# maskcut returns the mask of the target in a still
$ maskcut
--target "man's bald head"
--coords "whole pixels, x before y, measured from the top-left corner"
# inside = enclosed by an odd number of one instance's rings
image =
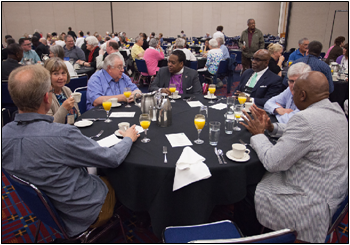
[[[329,84],[327,79],[323,73],[316,71],[312,71],[301,75],[295,82],[293,89],[294,93],[293,99],[295,104],[298,108],[300,110],[306,109],[309,106],[313,104],[329,97]]]
[[[268,51],[269,50],[263,49],[259,49],[261,50],[256,51],[253,56],[252,64],[252,68],[254,72],[258,72],[262,70],[263,70],[268,67],[269,61],[271,57]]]
[[[118,51],[119,47],[118,42],[116,40],[112,39],[107,42],[106,50],[108,54],[110,54]]]

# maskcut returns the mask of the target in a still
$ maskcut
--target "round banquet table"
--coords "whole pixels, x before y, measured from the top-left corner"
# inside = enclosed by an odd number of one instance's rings
[[[164,227],[176,225],[190,225],[208,222],[209,217],[215,205],[222,205],[235,203],[243,199],[246,195],[246,186],[253,184],[257,184],[261,179],[265,171],[254,150],[249,145],[250,153],[250,160],[243,163],[231,161],[225,156],[227,164],[220,165],[214,151],[214,147],[208,144],[209,130],[206,125],[199,136],[204,140],[204,144],[198,145],[193,143],[197,136],[197,131],[194,125],[194,117],[199,111],[198,107],[191,107],[181,98],[172,103],[172,125],[164,128],[157,126],[156,122],[152,122],[149,128],[148,135],[151,141],[145,144],[140,141],[144,133],[140,137],[133,145],[130,152],[123,163],[118,168],[102,169],[114,188],[118,200],[128,208],[136,212],[146,211],[150,214],[153,231],[160,238]],[[173,185],[176,163],[185,147],[172,147],[164,134],[181,133],[185,134],[193,144],[191,148],[206,159],[205,164],[209,167],[212,177],[195,182],[173,192]],[[224,133],[224,114],[227,109],[219,110],[209,108],[208,115],[208,121],[221,121],[219,144],[216,147],[222,149],[225,153],[230,150],[233,143],[239,143],[239,138],[249,144],[251,135],[243,126],[239,125],[242,130],[238,132],[234,131],[231,136]],[[80,129],[82,133],[87,136],[95,135],[104,128],[103,138],[113,134],[118,128],[118,123],[125,121],[131,124],[139,124],[138,120],[141,110],[132,103],[132,108],[118,107],[120,108],[112,108],[111,112],[137,111],[133,118],[112,118],[112,123],[105,123],[101,121],[95,121],[92,126]],[[105,118],[106,112],[100,108],[93,108],[82,115],[80,118]],[[164,164],[163,146],[167,146],[168,151],[167,158],[169,163]],[[209,106],[208,101],[201,95],[196,95],[196,99]],[[226,103],[225,99],[220,101]]]
[[[81,66],[80,69],[75,70],[79,76],[79,74],[85,74],[83,73],[87,74],[88,78],[90,78],[93,74],[95,71],[96,70],[92,67],[89,67]]]

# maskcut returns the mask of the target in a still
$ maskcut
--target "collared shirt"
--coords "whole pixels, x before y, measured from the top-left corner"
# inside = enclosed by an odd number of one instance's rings
[[[48,195],[66,226],[68,235],[74,236],[88,228],[96,219],[99,214],[108,191],[107,187],[98,176],[88,174],[86,167],[117,168],[124,160],[132,145],[132,141],[128,136],[113,147],[100,147],[97,142],[86,137],[75,126],[57,123],[53,123],[53,117],[36,113],[23,113],[16,115],[15,120],[5,125],[2,129],[2,166],[6,171],[32,183]]]
[[[65,57],[73,58],[75,63],[77,60],[81,60],[85,61],[86,60],[84,52],[82,49],[76,46],[73,46],[69,51],[66,47],[66,44],[63,48],[65,53]]]
[[[33,59],[34,63],[38,63],[36,62],[40,61],[40,58],[37,53],[33,50],[28,50],[30,51],[23,52],[23,57],[21,61],[21,63],[24,63],[24,59],[23,61],[24,58]]]
[[[197,61],[197,60],[196,58],[190,50],[185,48],[181,48],[183,49],[175,49],[172,51],[179,50],[180,50],[184,52],[186,56],[186,60],[193,61]],[[169,57],[168,58],[169,60]]]
[[[334,86],[332,78],[331,70],[329,66],[323,61],[319,60],[318,57],[314,56],[309,54],[309,55],[306,56],[295,61],[292,65],[297,63],[301,62],[305,63],[309,65],[313,71],[319,71],[323,73],[326,77],[328,81],[329,85],[329,93],[332,93],[334,90]],[[283,84],[288,85],[286,77],[285,76],[285,81],[284,79]]]
[[[292,53],[291,53],[289,57],[288,62],[290,61],[294,61],[300,58],[303,58],[304,56],[300,51],[298,48],[297,50],[296,50]]]
[[[278,121],[278,122],[283,123],[287,123],[292,116],[296,113],[300,111],[299,110],[294,103],[292,94],[289,87],[288,88],[278,95],[273,97],[266,102],[263,109],[271,114],[275,114]],[[284,115],[280,115],[275,112],[275,108],[276,109],[280,107],[275,103],[279,103],[283,108],[287,109],[291,109],[294,111],[290,113],[285,113]]]
[[[123,73],[121,78],[117,82],[110,76],[106,70],[102,69],[102,70],[95,72],[91,77],[88,82],[87,94],[87,98],[86,102],[87,110],[89,110],[94,107],[93,102],[98,98],[102,96],[111,96],[116,95],[123,94],[125,88],[128,87],[133,91],[138,89],[136,85],[132,83],[129,77]]]
[[[223,60],[227,60],[225,59],[230,58],[229,52],[227,47],[223,44],[220,46],[220,48],[223,54]]]
[[[266,68],[258,72],[253,72],[253,73],[246,84],[247,87],[250,83],[255,73],[257,73],[256,81],[255,85],[257,84],[259,80],[266,71],[267,71],[268,67],[266,67]]]
[[[131,55],[134,61],[135,61],[135,58],[138,58],[138,55],[143,52],[144,52],[144,49],[136,43],[135,43],[131,49]]]

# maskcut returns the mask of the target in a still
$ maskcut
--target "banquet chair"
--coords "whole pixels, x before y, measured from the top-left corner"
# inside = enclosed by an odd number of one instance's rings
[[[23,201],[35,215],[38,219],[38,224],[36,228],[35,238],[34,243],[36,243],[42,222],[51,227],[62,234],[64,238],[68,240],[71,243],[78,240],[82,243],[96,243],[98,239],[104,235],[119,222],[125,241],[127,242],[125,233],[123,227],[122,222],[118,214],[115,213],[113,217],[109,220],[107,224],[97,228],[89,228],[85,231],[78,235],[74,237],[69,237],[66,232],[64,223],[58,214],[57,211],[45,193],[41,191],[34,185],[14,175],[7,173],[2,167],[2,171],[10,183],[14,188],[20,197]]]
[[[231,56],[232,53],[236,54],[236,60],[237,64],[242,64],[242,51],[238,50],[233,50],[235,51],[231,51],[229,52]]]
[[[147,73],[148,75],[148,71],[146,63],[144,59],[135,59],[136,65],[139,72],[142,73],[140,72]],[[142,77],[145,77],[146,79],[146,81],[149,85],[151,82],[151,77],[153,76],[145,76],[141,74],[139,81]]]
[[[88,80],[88,76],[86,75],[84,76],[83,76],[75,78],[70,79],[70,81],[66,86],[70,88],[72,92],[77,88],[82,87],[83,87],[87,86]]]
[[[125,61],[126,61],[128,57],[127,52],[128,51],[122,50],[119,51],[120,53],[123,57]]]
[[[197,70],[198,68],[198,61],[192,61],[186,60],[185,62],[185,66],[192,69]]]
[[[80,87],[75,89],[75,91],[79,91],[82,95],[81,97],[81,101],[78,104],[79,110],[82,115],[86,110],[86,100],[87,86],[83,86],[85,87]]]
[[[327,236],[331,234],[334,230],[336,235],[338,243],[340,243],[340,238],[339,229],[338,227],[341,222],[344,218],[346,214],[347,214],[349,209],[348,204],[349,198],[347,195],[346,197],[340,205],[336,212],[335,213],[332,218],[332,223],[327,233]]]

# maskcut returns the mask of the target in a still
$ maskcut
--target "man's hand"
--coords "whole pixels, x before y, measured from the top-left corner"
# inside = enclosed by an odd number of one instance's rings
[[[293,112],[293,110],[291,109],[287,109],[283,108],[280,104],[276,102],[277,105],[281,107],[275,109],[275,112],[280,115],[284,115],[284,114]]]
[[[273,124],[272,124],[270,119],[265,110],[259,108],[254,104],[250,107],[250,111],[255,114],[254,118],[256,118],[261,122],[265,124],[265,129],[270,130],[268,131],[272,132],[274,128]]]
[[[140,133],[139,135],[136,129],[135,130],[136,125],[134,123],[134,125],[129,128],[129,129],[124,132],[120,130],[119,129],[119,133],[124,137],[127,137],[131,138],[134,143],[140,135]]]
[[[246,48],[246,46],[244,44],[242,47],[242,50],[245,50]]]
[[[171,95],[171,93],[169,89],[167,88],[162,88],[161,91],[163,93],[168,93],[166,94]]]
[[[249,115],[245,110],[241,111],[244,113],[245,117],[242,117],[246,123],[240,122],[241,126],[242,125],[250,131],[252,135],[261,134],[263,134],[265,129],[265,123],[260,121],[254,113],[252,112],[253,117],[254,115],[254,119],[251,117]],[[265,117],[265,115],[262,116]],[[264,118],[263,119],[264,121]]]

